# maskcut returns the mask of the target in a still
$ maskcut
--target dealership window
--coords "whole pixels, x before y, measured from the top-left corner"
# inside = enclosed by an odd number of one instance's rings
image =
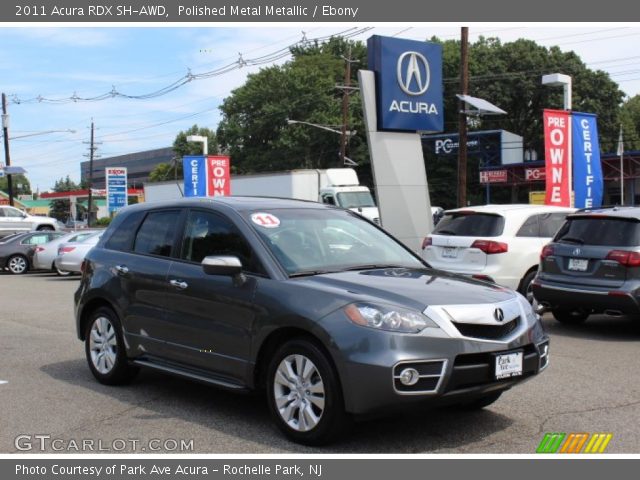
[[[138,253],[162,256],[166,257],[170,256],[175,236],[175,230],[180,214],[179,210],[173,210],[169,211],[161,211],[149,213],[143,222],[136,236],[133,250]]]
[[[251,273],[264,274],[264,271],[248,244],[241,234],[231,222],[222,216],[210,212],[195,210],[190,212],[185,228],[185,232],[182,244],[181,258],[188,261],[199,263],[207,256],[234,256],[240,259],[244,270]]]

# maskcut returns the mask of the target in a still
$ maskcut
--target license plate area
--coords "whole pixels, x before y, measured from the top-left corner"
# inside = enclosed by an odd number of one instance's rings
[[[584,272],[587,270],[589,261],[588,259],[570,258],[568,262],[568,269],[574,271]]]
[[[456,247],[443,247],[442,253],[442,257],[445,258],[457,258],[458,254],[458,248]]]
[[[509,378],[523,375],[523,358],[524,356],[523,351],[516,351],[512,352],[497,354],[495,356],[495,377],[497,380]]]

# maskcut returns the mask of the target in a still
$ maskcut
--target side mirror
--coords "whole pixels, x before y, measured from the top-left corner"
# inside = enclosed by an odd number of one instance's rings
[[[207,256],[202,260],[201,264],[204,272],[209,275],[216,275],[235,276],[241,274],[242,270],[242,265],[240,260],[234,256]]]

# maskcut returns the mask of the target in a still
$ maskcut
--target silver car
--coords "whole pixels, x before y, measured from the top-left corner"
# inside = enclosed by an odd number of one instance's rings
[[[66,243],[71,243],[80,242],[99,231],[97,230],[86,230],[84,231],[68,233],[45,244],[40,245],[36,247],[32,263],[32,268],[39,270],[52,270],[61,275],[69,275],[71,272],[65,272],[57,268],[54,263],[56,256],[57,258],[59,246]]]
[[[15,233],[22,233],[32,231],[60,231],[62,226],[56,219],[50,217],[34,216],[27,213],[14,207],[3,204],[0,208],[0,238]]]
[[[73,273],[81,273],[81,266],[86,254],[97,244],[104,231],[97,231],[87,237],[80,242],[66,243],[58,245],[58,254],[54,261],[54,267],[57,271]]]

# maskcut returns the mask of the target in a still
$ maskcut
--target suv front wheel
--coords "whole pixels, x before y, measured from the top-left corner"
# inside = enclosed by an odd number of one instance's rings
[[[552,312],[553,315],[556,320],[562,323],[569,324],[580,324],[587,320],[589,316],[589,312],[585,310],[581,309],[553,309]]]
[[[288,437],[297,442],[310,445],[324,444],[336,438],[350,423],[350,417],[345,413],[343,397],[338,377],[326,356],[314,343],[305,339],[294,339],[283,344],[272,358],[268,371],[267,395],[270,411],[277,425]]]

